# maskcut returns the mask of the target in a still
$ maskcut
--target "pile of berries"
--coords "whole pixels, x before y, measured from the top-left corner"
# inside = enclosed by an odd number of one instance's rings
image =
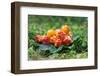
[[[42,36],[40,35],[36,35],[35,37],[35,41],[39,43],[46,44],[52,44],[57,47],[60,47],[62,45],[69,45],[73,42],[72,38],[72,34],[70,29],[68,25],[65,25],[60,28],[62,29],[55,29],[57,30],[52,29],[48,30],[47,34]]]

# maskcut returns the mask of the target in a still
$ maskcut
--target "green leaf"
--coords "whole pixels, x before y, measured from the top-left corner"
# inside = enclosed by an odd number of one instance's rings
[[[39,44],[39,47],[38,48],[40,52],[45,52],[45,54],[48,50],[48,53],[52,54],[55,53],[59,52],[63,49],[63,45],[58,48],[57,48],[53,45],[51,45]]]
[[[62,50],[64,46],[63,45],[61,46],[54,51],[54,53],[62,51]]]
[[[57,48],[53,45],[50,45],[49,49],[50,53],[55,53],[56,49]]]
[[[39,46],[40,51],[41,50],[49,50],[50,48],[50,46],[49,45],[41,44]]]

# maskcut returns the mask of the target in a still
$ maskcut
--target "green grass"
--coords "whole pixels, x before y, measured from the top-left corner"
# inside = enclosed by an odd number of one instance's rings
[[[88,56],[88,44],[87,46],[88,39],[87,35],[88,31],[87,29],[88,25],[87,25],[88,23],[86,22],[88,22],[86,17],[72,17],[56,16],[43,16],[33,15],[29,15],[28,18],[28,59],[31,60],[37,60],[52,59],[74,59],[87,58]],[[33,37],[37,34],[43,35],[47,33],[46,32],[50,29],[54,28],[55,29],[59,28],[63,25],[65,24],[68,24],[70,27],[73,34],[73,38],[74,42],[71,46],[67,46],[69,47],[65,49],[60,49],[60,51],[54,53],[50,53],[50,52],[44,49],[45,50],[40,50],[36,48],[36,43],[34,46],[34,42]],[[51,50],[52,52],[52,49]]]

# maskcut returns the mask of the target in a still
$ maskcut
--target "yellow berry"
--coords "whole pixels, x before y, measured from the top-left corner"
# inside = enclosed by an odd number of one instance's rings
[[[51,37],[55,35],[55,30],[51,29],[52,30],[48,30],[47,35],[49,37]]]
[[[69,33],[70,29],[68,25],[65,25],[61,27],[61,30],[67,34]]]

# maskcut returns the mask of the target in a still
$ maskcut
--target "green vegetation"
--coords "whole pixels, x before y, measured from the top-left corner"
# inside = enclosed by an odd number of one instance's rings
[[[87,30],[88,24],[87,17],[72,17],[56,16],[43,16],[33,15],[29,15],[28,18],[28,59],[31,60],[37,60],[50,59],[48,60],[53,59],[72,59],[83,58],[87,58],[88,56],[88,44],[87,46],[88,38],[88,28]],[[40,44],[36,42],[35,43],[34,36],[37,34],[43,35],[47,33],[48,30],[53,28],[54,29],[60,28],[60,27],[65,24],[69,25],[73,34],[73,43],[71,45],[67,46],[65,46],[63,45],[57,48],[55,46],[51,45],[46,45]]]

